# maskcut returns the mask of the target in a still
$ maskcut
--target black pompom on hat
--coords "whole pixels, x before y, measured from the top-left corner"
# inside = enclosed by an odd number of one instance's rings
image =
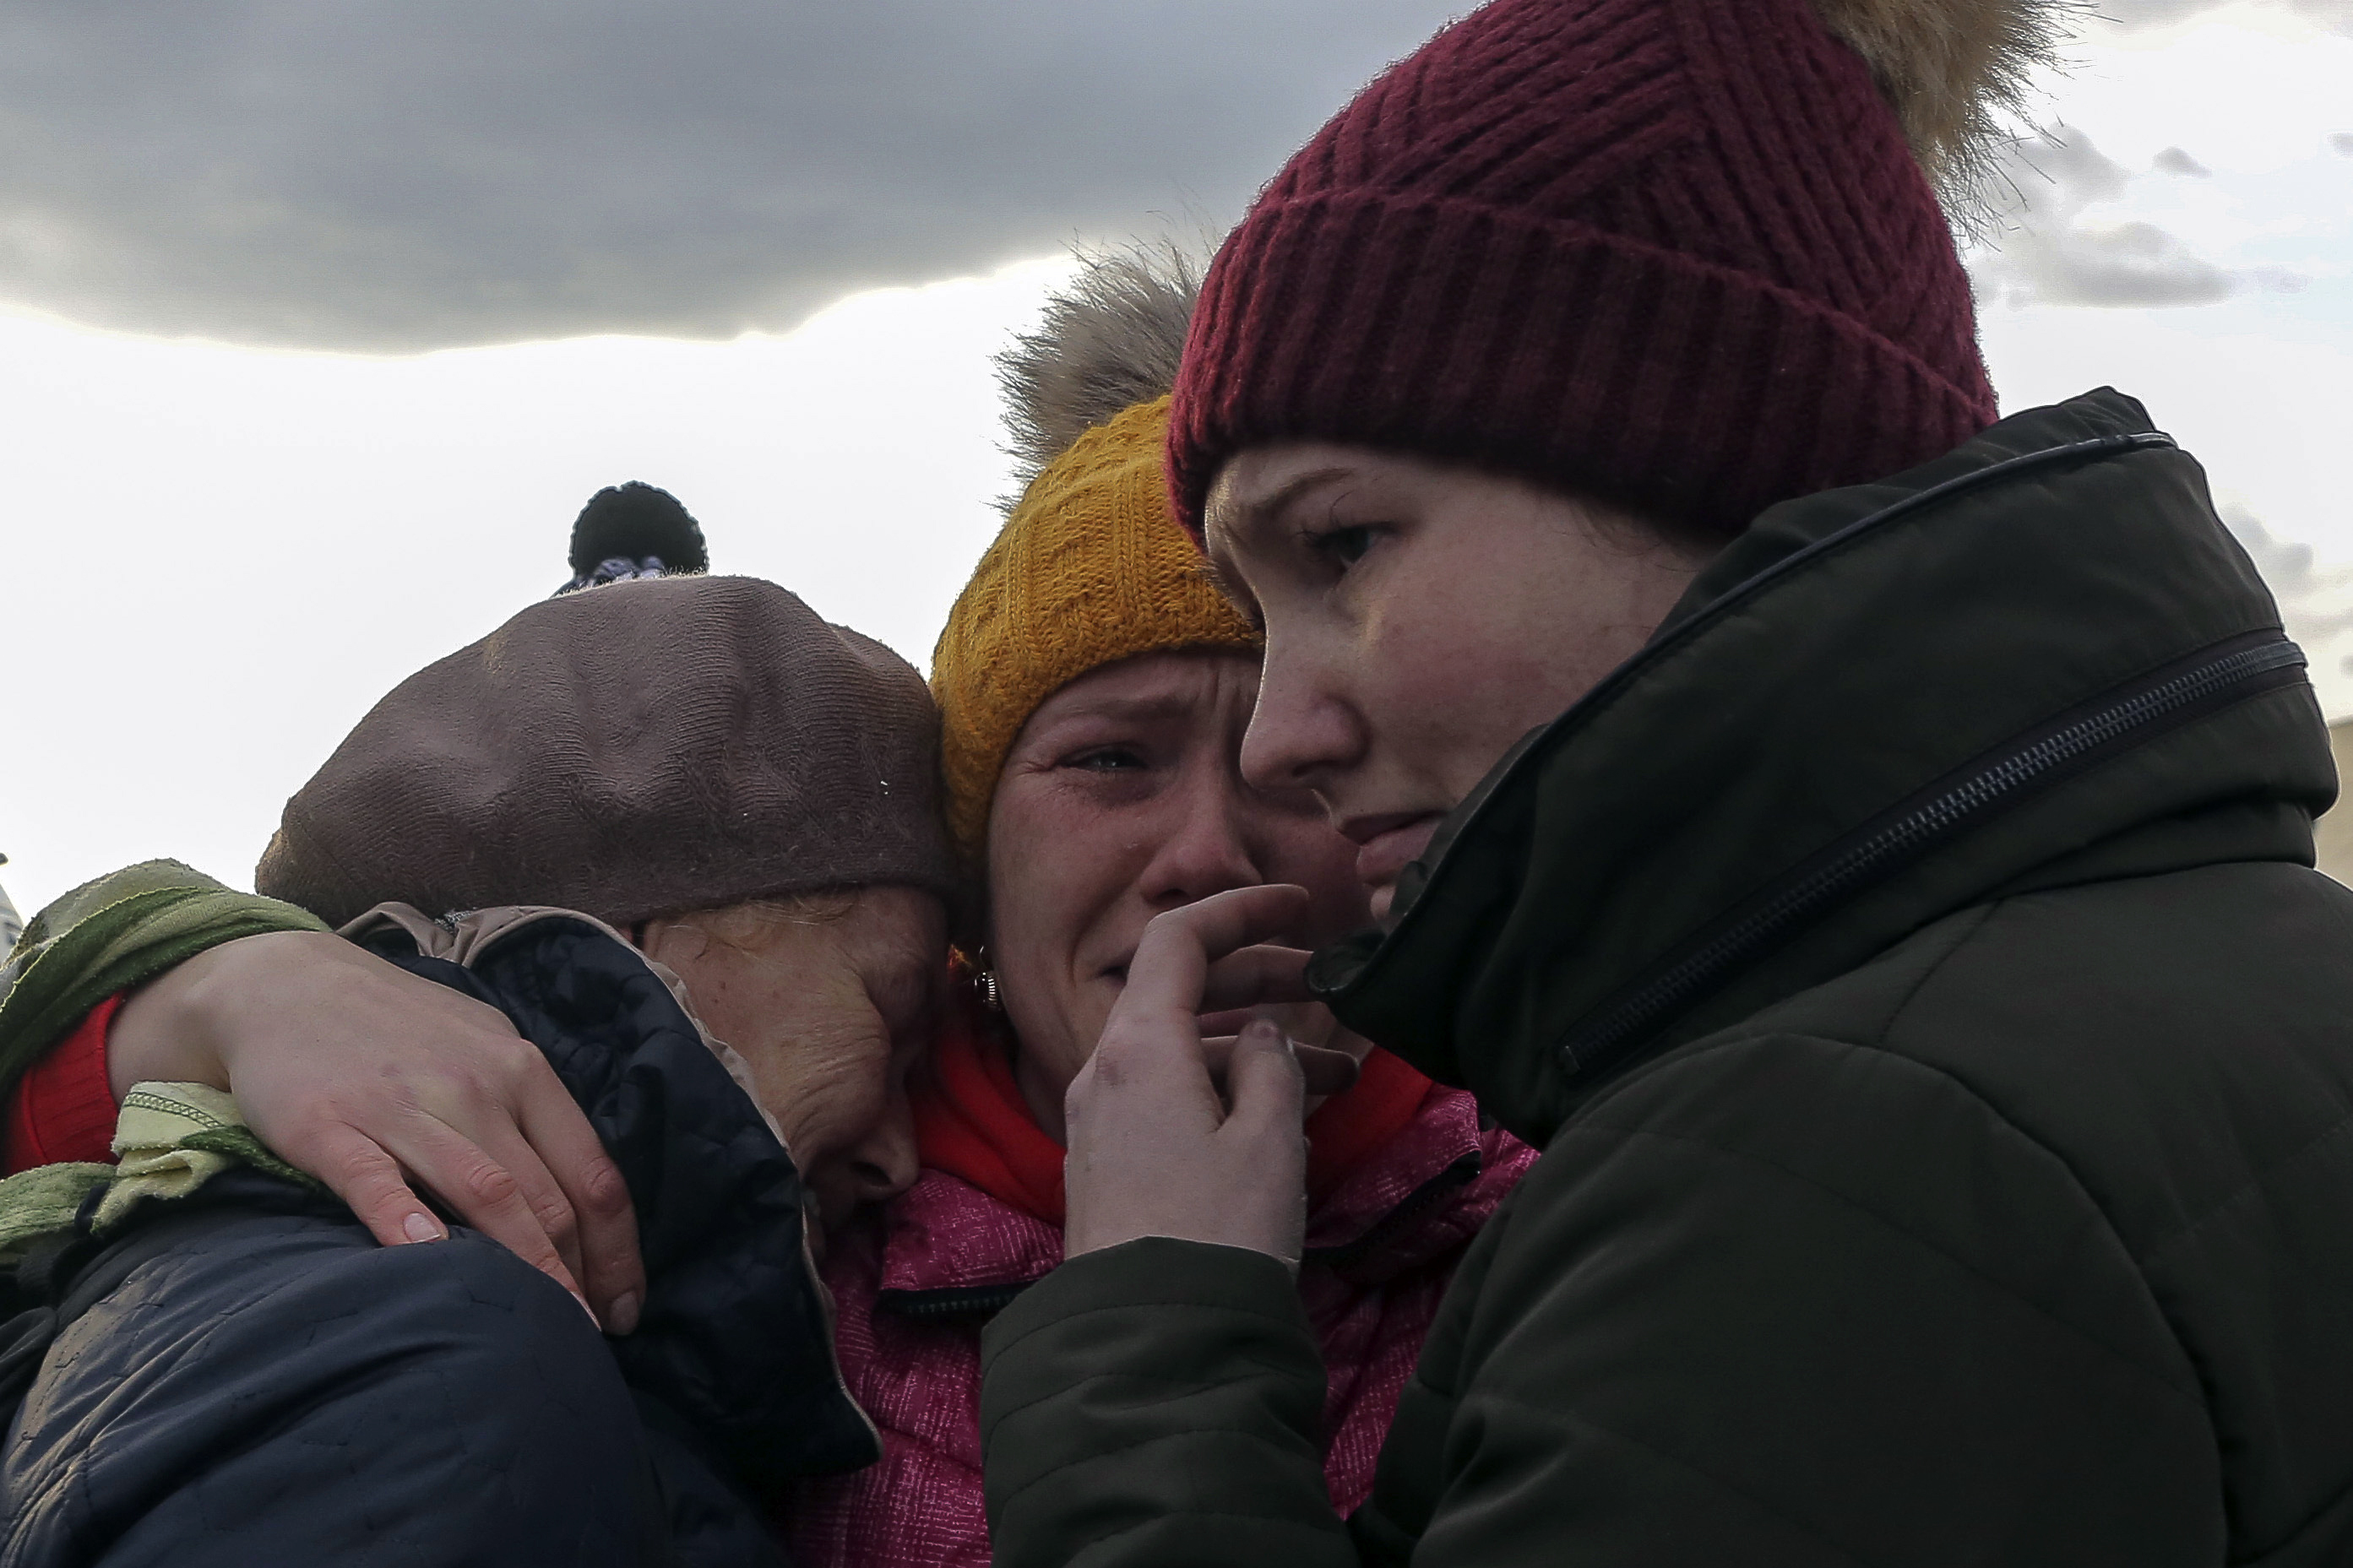
[[[556,592],[561,595],[617,581],[704,574],[709,566],[707,546],[699,523],[670,492],[636,479],[596,492],[574,523],[568,557],[574,578]]]

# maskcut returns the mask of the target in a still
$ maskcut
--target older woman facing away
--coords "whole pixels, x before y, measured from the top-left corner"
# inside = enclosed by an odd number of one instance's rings
[[[782,1559],[755,1500],[796,1476],[870,1462],[876,1434],[842,1387],[805,1219],[902,1189],[914,1173],[903,1078],[930,1033],[956,873],[935,810],[935,718],[917,675],[888,649],[821,620],[781,587],[745,578],[616,583],[538,605],[396,688],[292,800],[256,880],[293,902],[233,893],[169,862],[121,872],[46,910],[14,959],[0,1021],[26,1038],[196,945],[206,950],[119,1006],[113,1049],[64,1054],[130,1081],[114,1144],[122,1163],[45,1164],[0,1183],[0,1294],[9,1299],[1,1402],[16,1415],[0,1453],[0,1564],[329,1563],[774,1565]],[[439,1035],[449,1070],[506,1075],[526,1056],[559,1080],[570,1116],[542,1138],[596,1150],[633,1200],[646,1268],[619,1306],[636,1331],[607,1343],[550,1279],[473,1233],[419,1226],[438,1246],[380,1248],[346,1210],[251,1139],[219,1067],[251,1068],[216,996],[255,946],[290,948],[325,982],[386,987],[410,1028]],[[321,1099],[320,1121],[367,1068],[322,1034],[313,1061],[274,1075]]]
[[[1165,910],[1271,880],[1312,889],[1293,938],[1326,941],[1364,924],[1354,845],[1324,825],[1312,795],[1245,784],[1236,764],[1258,686],[1258,639],[1209,584],[1169,513],[1160,468],[1166,397],[1192,299],[1182,270],[1121,257],[1096,264],[1013,362],[1010,382],[1035,475],[954,612],[934,660],[953,837],[986,881],[970,956],[911,1101],[917,1173],[871,1138],[843,1164],[845,1192],[870,1198],[913,1186],[839,1233],[828,1258],[845,1381],[882,1432],[881,1463],[790,1494],[781,1521],[805,1563],[980,1563],[989,1557],[979,1463],[979,1333],[993,1314],[1061,1260],[1061,1096],[1086,1063],[1145,926]],[[223,956],[225,974],[200,988],[169,976],[170,1006],[188,1037],[246,1040],[238,1058],[202,1069],[265,1108],[275,1145],[334,1184],[390,1243],[417,1206],[401,1172],[443,1194],[467,1171],[529,1173],[546,1223],[476,1208],[559,1278],[578,1277],[611,1327],[630,1322],[632,1259],[597,1187],[569,1100],[548,1096],[527,1070],[487,1085],[469,1067],[481,1036],[430,1033],[404,974],[366,974],[270,938]],[[1306,1171],[1278,1177],[1306,1213],[1300,1295],[1332,1373],[1318,1419],[1329,1502],[1345,1513],[1370,1491],[1373,1462],[1440,1296],[1465,1246],[1535,1156],[1509,1134],[1481,1123],[1472,1100],[1335,1029],[1321,1007],[1271,1008],[1314,1070],[1330,1072],[1338,1049],[1363,1059],[1354,1082],[1308,1114]],[[757,991],[714,1026],[777,1035],[759,1003],[790,1004],[793,966],[764,964]],[[443,1133],[420,1137],[407,1106],[428,1098]]]

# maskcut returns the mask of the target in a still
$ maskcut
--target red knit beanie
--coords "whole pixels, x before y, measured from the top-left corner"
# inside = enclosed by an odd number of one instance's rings
[[[1893,473],[1956,447],[1994,420],[1994,399],[1976,345],[1972,300],[1948,223],[1871,67],[1830,31],[1808,0],[1493,0],[1377,79],[1292,160],[1223,246],[1206,280],[1174,396],[1168,458],[1176,513],[1198,535],[1206,493],[1225,460],[1245,447],[1295,437],[1395,448],[1500,469],[1663,520],[1729,533],[1777,500]]]

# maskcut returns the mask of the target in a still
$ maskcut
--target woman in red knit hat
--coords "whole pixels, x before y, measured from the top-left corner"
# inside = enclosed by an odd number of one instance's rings
[[[1276,994],[1299,889],[1240,889],[1159,917],[1069,1104],[1067,1262],[989,1326],[982,1408],[991,1524],[1000,1563],[1414,1564],[2339,1562],[2353,1546],[2353,895],[2312,870],[2311,818],[2335,793],[2325,731],[2275,605],[2212,511],[2199,467],[2113,390],[1997,421],[1938,184],[1953,188],[2047,23],[2023,0],[1496,0],[1375,81],[1271,183],[1211,269],[1176,394],[1167,454],[1175,504],[1267,649],[1242,768],[1261,788],[1309,786],[1358,853],[1381,928],[1297,962],[1345,1024],[1451,1085],[1545,1153],[1463,1261],[1398,1407],[1371,1499],[1344,1524],[1330,1517],[1314,1459],[1321,1365],[1296,1304],[1299,1070],[1272,1031],[1252,1026],[1214,1077],[1193,1022],[1206,978],[1237,957]]]

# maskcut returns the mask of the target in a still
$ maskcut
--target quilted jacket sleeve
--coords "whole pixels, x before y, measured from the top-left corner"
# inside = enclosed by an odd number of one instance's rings
[[[77,888],[35,915],[0,973],[0,1093],[8,1092],[32,1064],[98,1004],[210,948],[245,936],[282,930],[325,931],[324,924],[307,911],[280,900],[237,891],[176,861],[156,860],[132,866]]]
[[[467,1230],[434,1246],[383,1247],[329,1205],[248,1173],[233,1173],[93,1265],[92,1303],[60,1334],[0,1452],[0,1562],[6,1568],[258,1568],[269,1563],[428,1568],[493,1563],[522,1568],[645,1568],[672,1563],[655,1462],[626,1388],[594,1326],[564,1292],[498,1246]],[[767,1552],[687,1561],[775,1564]]]

